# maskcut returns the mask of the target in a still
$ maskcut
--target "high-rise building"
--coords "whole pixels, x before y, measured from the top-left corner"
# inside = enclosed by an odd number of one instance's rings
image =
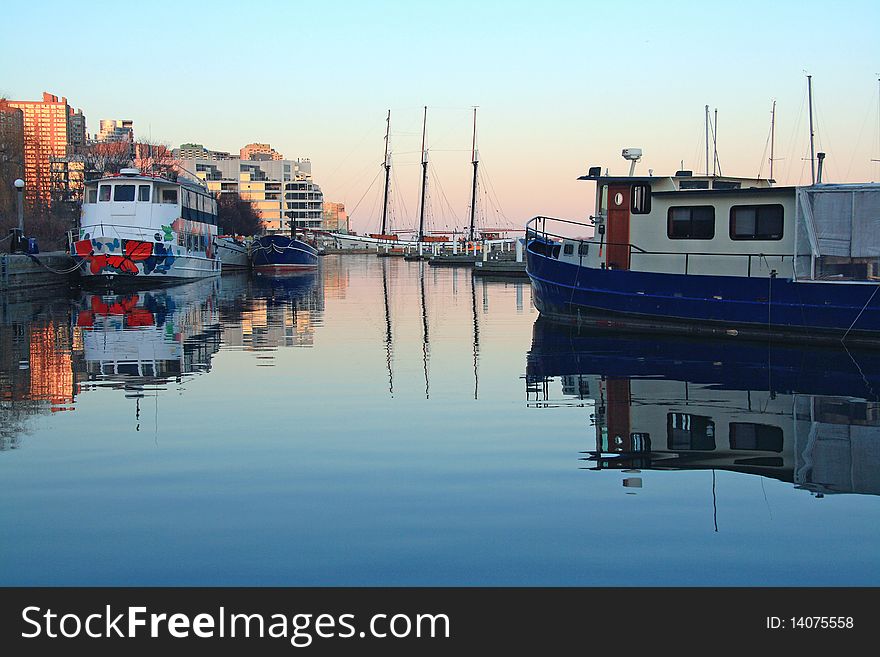
[[[129,120],[101,119],[100,122],[100,130],[96,135],[95,140],[99,142],[116,142],[123,141],[134,142],[133,125],[133,121]]]
[[[349,233],[349,226],[348,217],[346,213],[344,203],[329,202],[325,201],[323,204],[323,219],[322,226],[323,230],[334,232],[345,233]]]
[[[88,137],[86,121],[81,109],[74,111],[73,108],[69,108],[68,127],[69,125],[69,138],[70,154],[80,154],[87,143]]]
[[[78,132],[81,111],[74,113],[68,104],[66,97],[60,97],[44,92],[42,101],[6,101],[6,106],[21,109],[23,114],[25,189],[25,195],[30,203],[51,203],[52,187],[51,162],[53,158],[65,158],[70,154],[78,137],[72,134],[70,126],[70,115],[76,116],[74,131]],[[86,118],[82,117],[82,124],[84,128]]]
[[[273,149],[266,143],[251,143],[240,149],[240,160],[247,160],[263,161],[268,160],[278,161],[283,159],[282,155]]]
[[[206,182],[210,190],[218,194],[237,193],[244,199],[253,203],[267,232],[288,232],[292,223],[297,228],[321,229],[323,196],[319,186],[312,181],[310,160],[306,159],[290,160],[254,160],[232,159],[223,161],[202,159],[182,159],[181,164],[184,169],[194,173]]]

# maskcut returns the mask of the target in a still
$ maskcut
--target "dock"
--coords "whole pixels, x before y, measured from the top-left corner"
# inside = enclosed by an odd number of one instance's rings
[[[442,254],[430,258],[429,263],[432,266],[467,266],[472,267],[478,261],[478,256],[462,254]]]
[[[69,254],[63,251],[55,251],[35,254],[13,253],[0,254],[0,292],[4,292],[65,284],[76,277],[78,268],[77,263]]]
[[[524,279],[528,279],[528,275],[526,269],[526,262],[509,259],[492,259],[494,260],[479,261],[475,262],[473,272],[474,276],[486,276],[512,278]]]

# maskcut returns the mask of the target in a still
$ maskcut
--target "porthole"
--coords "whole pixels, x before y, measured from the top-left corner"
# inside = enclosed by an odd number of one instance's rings
[[[624,198],[622,193],[618,192],[619,193],[616,193],[614,197],[614,201],[615,205],[620,206],[624,203],[623,202]]]

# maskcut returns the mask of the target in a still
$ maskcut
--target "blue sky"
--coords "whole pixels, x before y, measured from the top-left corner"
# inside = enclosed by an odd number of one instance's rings
[[[392,108],[392,143],[401,193],[412,210],[418,190],[418,144],[422,105],[428,105],[428,142],[433,167],[451,206],[463,215],[468,201],[471,109],[478,104],[480,155],[505,214],[517,222],[537,213],[574,217],[589,215],[592,202],[587,185],[574,181],[592,163],[625,172],[621,147],[643,147],[642,168],[662,175],[680,167],[703,169],[703,107],[718,108],[718,149],[724,173],[757,176],[767,140],[772,98],[777,100],[776,178],[783,183],[805,182],[809,174],[804,71],[813,75],[819,146],[828,153],[827,174],[833,180],[880,180],[880,127],[878,101],[880,5],[876,2],[720,3],[463,2],[451,0],[443,3],[381,2],[218,2],[86,3],[39,2],[4,6],[5,35],[0,47],[0,92],[12,98],[38,98],[43,90],[65,96],[86,114],[90,132],[96,132],[100,118],[133,118],[137,135],[174,145],[190,140],[231,152],[252,141],[267,141],[288,157],[308,157],[328,199],[366,207],[373,192],[367,188],[382,160],[385,111]]]

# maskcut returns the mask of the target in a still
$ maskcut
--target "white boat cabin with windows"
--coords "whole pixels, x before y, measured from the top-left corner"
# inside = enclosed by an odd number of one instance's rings
[[[772,187],[769,180],[726,177],[696,176],[681,170],[675,176],[661,177],[602,176],[595,172],[579,179],[597,182],[596,213],[591,219],[596,232],[585,239],[562,239],[558,259],[589,267],[662,273],[743,276],[793,276],[795,187]]]

